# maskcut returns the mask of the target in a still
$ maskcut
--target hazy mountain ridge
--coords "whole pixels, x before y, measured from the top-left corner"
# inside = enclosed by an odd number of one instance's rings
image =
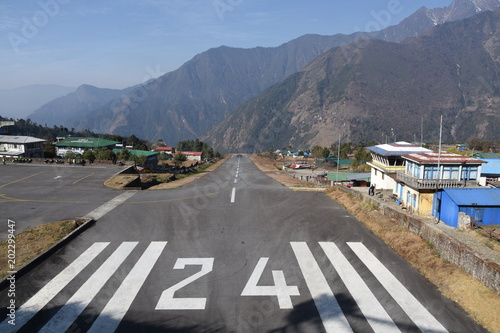
[[[75,128],[80,127],[80,123],[88,114],[105,105],[111,100],[116,99],[125,94],[128,90],[122,90],[99,88],[89,85],[81,85],[73,92],[62,97],[56,99],[44,105],[28,116],[33,121],[42,124],[62,126],[69,128]]]
[[[399,44],[375,40],[361,41],[329,51],[315,60],[302,71],[267,90],[240,108],[202,138],[221,151],[244,151],[251,152],[286,147],[289,143],[296,147],[329,146],[341,136],[344,140],[353,141],[412,139],[420,136],[421,123],[424,119],[424,139],[438,140],[439,115],[444,115],[444,138],[455,141],[465,140],[471,137],[498,138],[500,123],[500,61],[500,9],[494,12],[486,12],[466,20],[440,25],[418,38],[410,38]]]
[[[302,69],[313,60],[330,49],[362,39],[380,39],[398,42],[409,36],[419,35],[439,23],[464,16],[472,16],[481,8],[488,8],[500,5],[497,0],[455,0],[449,7],[429,10],[424,7],[399,24],[373,33],[354,33],[350,35],[337,34],[332,36],[304,35],[278,47],[268,48],[258,47],[250,49],[242,49],[223,46],[206,51],[196,56],[178,69],[140,86],[116,100],[110,100],[98,107],[90,110],[83,105],[80,118],[74,118],[65,126],[80,129],[87,128],[94,131],[126,135],[134,134],[154,141],[161,138],[172,145],[181,140],[199,137],[232,113],[245,102],[256,96],[265,89]],[[38,113],[40,122],[44,122],[42,113]],[[53,113],[59,113],[55,107]]]
[[[30,114],[34,110],[58,97],[63,96],[75,90],[75,88],[55,85],[32,85],[9,89],[0,89],[0,115],[12,118],[23,118]]]

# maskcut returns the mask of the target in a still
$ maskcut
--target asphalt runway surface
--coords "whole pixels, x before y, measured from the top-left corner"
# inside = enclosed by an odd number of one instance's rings
[[[1,222],[6,224],[8,220],[14,221],[16,226],[16,234],[39,225],[59,221],[68,220],[83,216],[122,193],[120,191],[107,188],[103,185],[104,181],[120,171],[120,167],[106,167],[57,165],[53,164],[42,165],[28,164],[9,164],[0,166],[0,216]],[[7,228],[0,228],[0,240],[5,240],[7,236]]]
[[[115,199],[111,204],[96,205],[96,199],[84,214],[96,215],[97,223],[28,273],[13,281],[14,298],[6,288],[0,292],[1,317],[0,332],[278,332],[486,332],[453,302],[445,298],[423,277],[339,205],[322,193],[293,191],[277,183],[262,172],[244,155],[234,155],[216,170],[193,183],[174,190],[126,192],[103,191],[102,197]],[[18,199],[31,197],[28,191],[19,194]],[[16,307],[15,312],[7,308],[13,299]],[[0,189],[5,194],[10,185]]]

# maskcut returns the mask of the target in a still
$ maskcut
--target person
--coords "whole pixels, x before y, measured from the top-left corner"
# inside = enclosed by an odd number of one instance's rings
[[[2,161],[3,165],[7,164],[6,163],[6,161],[4,157],[3,156]]]
[[[375,187],[373,184],[369,187],[369,195],[372,196],[374,195]]]

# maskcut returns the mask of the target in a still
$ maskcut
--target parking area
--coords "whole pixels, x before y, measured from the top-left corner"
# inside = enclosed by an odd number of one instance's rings
[[[118,195],[120,191],[107,188],[103,185],[104,181],[120,171],[119,166],[103,167],[55,165],[17,164],[0,165],[0,213],[0,225],[7,225],[8,220],[14,221],[16,226],[15,234],[42,224],[81,217]],[[6,239],[8,227],[0,228],[0,240]]]

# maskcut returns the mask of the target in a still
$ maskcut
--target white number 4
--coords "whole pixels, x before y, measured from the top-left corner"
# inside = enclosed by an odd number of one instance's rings
[[[277,296],[280,309],[293,309],[293,305],[291,300],[291,296],[299,296],[300,294],[297,286],[287,286],[283,271],[272,271],[274,286],[257,286],[258,282],[262,275],[269,258],[262,257],[258,262],[245,287],[242,292],[241,296]]]

